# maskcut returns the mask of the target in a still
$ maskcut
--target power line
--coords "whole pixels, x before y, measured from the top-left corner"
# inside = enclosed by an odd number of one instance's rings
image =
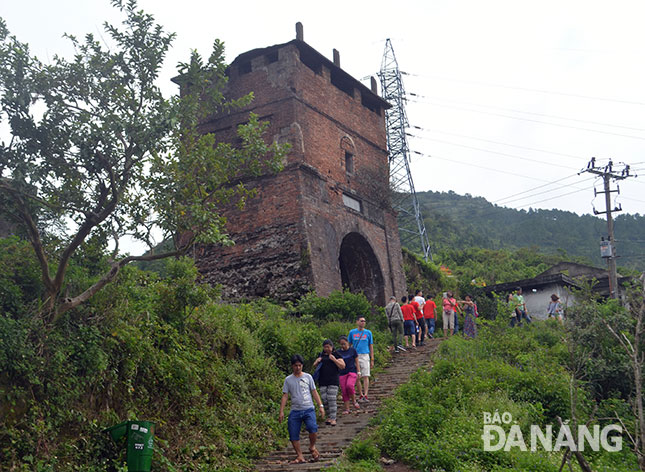
[[[427,132],[432,133],[437,133],[450,135],[460,137],[496,144],[512,147],[555,155],[566,157],[570,157],[586,161],[588,157],[546,150],[530,147],[496,141],[462,134],[458,133],[450,132],[443,130],[433,129],[431,130],[424,128],[416,126],[411,127],[417,129]]]
[[[544,124],[552,126],[560,127],[609,135],[641,140],[645,140],[645,137],[624,134],[594,129],[548,122],[544,121],[527,118],[518,117],[497,113],[485,111],[450,105],[448,105],[432,102],[426,102],[414,100],[410,100],[414,102],[430,104],[434,106],[466,111],[507,118],[522,121]]]
[[[556,189],[551,189],[536,193],[523,197],[512,199],[511,200],[505,199],[501,200],[509,200],[503,202],[502,205],[507,205],[512,202],[520,200],[523,200],[536,197],[536,196],[555,191]],[[564,188],[571,187],[571,185],[562,185],[558,188]],[[587,190],[587,188],[581,189],[577,187],[572,187],[577,189],[577,191]],[[593,177],[588,179],[582,181],[595,180]],[[574,191],[570,193],[575,193]],[[538,202],[533,202],[536,203]]]
[[[635,131],[645,131],[645,128],[639,128],[594,121],[571,118],[541,113],[519,110],[510,108],[500,107],[492,105],[484,105],[475,103],[452,100],[444,99],[446,98],[426,96],[414,93],[408,92],[408,95],[433,100],[438,100],[450,103],[454,103],[459,105],[476,106],[474,107],[488,108],[498,110],[544,117],[577,122],[624,129]]]
[[[568,169],[574,169],[574,167],[565,166],[537,160],[512,154],[503,153],[486,149],[441,140],[424,136],[418,136],[408,133],[407,135],[414,138],[428,140],[471,149],[523,160]],[[500,142],[457,133],[452,133],[448,131],[434,130],[435,132],[483,141],[498,144],[541,152],[549,154],[558,155],[580,159],[588,159],[584,157],[555,152]],[[412,128],[429,133],[434,132],[420,126],[411,126]],[[627,197],[621,197],[626,199],[645,203],[645,201]],[[635,180],[631,182],[634,182],[645,186],[645,182]],[[635,171],[645,171],[645,169],[636,169],[632,168]]]
[[[621,195],[620,198],[637,202],[644,203],[645,203],[645,200],[636,199],[634,198],[628,197]]]
[[[524,205],[518,206],[515,208],[522,208],[544,202],[552,200],[566,196],[588,190],[587,188],[583,189],[578,189],[571,192],[570,192],[545,199],[529,203]]]
[[[505,201],[513,197],[539,189],[568,179],[577,176],[577,173],[554,181],[549,181],[525,175],[484,166],[462,161],[441,157],[435,154],[429,155],[416,151],[410,151],[413,153],[421,156],[428,157],[482,169],[494,172],[505,174],[537,181],[546,182],[544,184],[525,191],[491,202],[495,204],[507,205],[512,202],[534,197],[557,189],[548,190],[544,192],[540,192],[521,198]],[[645,203],[645,201],[621,195],[621,198],[638,202]],[[472,147],[475,149],[511,157],[512,155],[505,154]],[[595,176],[581,181],[583,182],[596,179]],[[570,187],[570,185],[562,185],[558,188]],[[589,189],[577,189],[574,193]],[[453,143],[449,143],[457,146],[470,147]],[[533,202],[528,205],[530,205],[547,200],[542,200],[538,202]],[[432,140],[432,138],[418,137],[421,139],[427,139]],[[521,159],[530,160],[531,159],[514,156]],[[408,134],[408,136],[416,137],[416,136]],[[440,139],[435,141],[443,142]]]
[[[645,106],[645,102],[633,101],[609,98],[589,96],[585,95],[540,89],[534,89],[503,84],[498,84],[487,82],[453,78],[429,75],[423,75],[404,72],[402,70],[402,74],[416,77],[464,83],[480,85],[491,87],[511,89],[530,92],[562,96],[566,96],[593,100],[604,101],[634,105]]]
[[[546,185],[551,185],[555,182],[549,182],[541,179],[511,172],[501,170],[479,165],[441,157],[434,154],[430,156],[417,151],[411,151],[412,153],[423,156],[455,163],[466,165],[470,167],[475,167],[490,171],[529,179],[547,182]],[[515,208],[520,208],[555,199],[575,193],[590,190],[587,188],[576,188],[576,190],[567,193],[541,200],[532,202],[524,205],[518,206]],[[521,199],[530,198],[540,194],[535,194]],[[508,202],[504,203],[505,205],[511,202]],[[594,180],[593,179],[586,179],[588,180]],[[540,193],[546,193],[545,191]],[[570,176],[566,178],[572,177]],[[550,191],[556,190],[554,189]]]
[[[441,143],[465,148],[489,153],[498,155],[537,163],[571,170],[575,170],[578,168],[563,165],[546,162],[511,154],[488,150],[487,149],[451,142],[429,137],[420,136],[416,136],[408,133],[408,137],[409,136]]]
[[[525,194],[544,187],[555,184],[562,181],[567,180],[573,177],[577,177],[578,175],[577,173],[554,181],[546,184],[541,185],[537,187],[505,197],[497,200],[491,203],[497,203],[519,195]],[[592,178],[590,179],[594,179],[596,178]]]
[[[503,174],[524,178],[531,180],[545,182],[549,184],[552,182],[546,180],[537,178],[533,176],[529,176],[525,175],[493,168],[462,161],[441,157],[435,154],[430,155],[426,154],[416,151],[410,151],[413,153],[421,156],[450,162],[464,165],[468,166],[482,169]]]

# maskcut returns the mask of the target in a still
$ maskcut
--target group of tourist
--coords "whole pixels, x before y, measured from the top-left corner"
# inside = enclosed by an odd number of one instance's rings
[[[442,298],[443,320],[443,333],[444,337],[452,335],[459,331],[459,313],[464,315],[463,333],[466,338],[475,338],[477,334],[476,319],[479,315],[476,304],[471,295],[465,295],[464,300],[456,300],[453,295],[453,292],[449,291],[444,293]]]
[[[349,332],[347,336],[341,336],[339,340],[340,349],[335,349],[332,340],[323,340],[322,351],[313,363],[314,376],[302,371],[304,361],[300,355],[294,355],[291,360],[292,374],[286,377],[283,386],[279,417],[281,423],[284,418],[284,412],[289,396],[291,396],[291,410],[288,417],[287,426],[289,437],[297,456],[291,463],[304,463],[305,459],[300,446],[300,432],[303,422],[309,435],[309,450],[313,461],[319,460],[320,455],[315,446],[318,432],[314,402],[318,405],[322,418],[326,420],[327,425],[336,426],[338,408],[337,403],[337,396],[340,388],[343,404],[343,414],[349,414],[351,407],[360,410],[359,402],[369,403],[369,380],[374,363],[373,336],[371,331],[366,328],[366,317],[360,316],[356,321],[357,327]],[[316,391],[315,378],[320,385]],[[355,396],[358,389],[358,400]]]
[[[412,296],[402,296],[400,306],[394,296],[390,297],[390,301],[385,308],[385,311],[392,337],[393,348],[395,353],[406,351],[409,347],[423,346],[426,338],[433,338],[435,329],[436,304],[430,299],[426,301],[421,290],[419,290]],[[404,347],[401,339],[403,339],[405,345]]]
[[[369,381],[374,362],[373,334],[366,326],[366,318],[360,315],[356,322],[357,327],[338,340],[339,349],[335,348],[332,339],[323,341],[322,350],[312,365],[315,370],[313,376],[303,371],[304,359],[299,355],[294,355],[291,360],[292,372],[284,381],[278,421],[283,422],[287,400],[291,395],[291,409],[287,423],[290,440],[297,456],[293,463],[304,463],[305,459],[300,446],[300,432],[303,422],[309,434],[309,448],[313,461],[321,457],[315,446],[318,428],[316,420],[315,403],[320,410],[321,416],[329,426],[336,426],[338,408],[337,396],[340,389],[343,405],[343,414],[349,414],[352,408],[360,410],[360,403],[369,403]],[[384,309],[392,336],[393,351],[398,353],[424,345],[426,339],[434,338],[437,307],[431,296],[426,300],[419,289],[414,295],[402,296],[400,304],[393,295]],[[451,291],[443,293],[442,303],[443,337],[453,335],[459,331],[459,314],[463,314],[463,333],[466,338],[475,338],[477,334],[476,320],[478,316],[477,305],[470,295],[466,295],[463,300],[457,300]],[[508,294],[507,301],[511,311],[511,326],[520,325],[524,320],[529,325],[532,321],[527,312],[522,290],[519,286],[513,293]],[[546,313],[562,321],[563,308],[558,296],[553,294]],[[320,385],[317,391],[315,380]]]
[[[527,324],[531,324],[532,320],[528,313],[523,295],[522,294],[523,292],[521,287],[517,287],[514,291],[508,294],[506,300],[510,310],[510,326],[512,327],[521,325],[524,320]],[[559,296],[553,293],[550,297],[551,300],[547,307],[547,318],[553,318],[557,319],[561,322],[563,322],[563,317],[564,309]]]
[[[528,315],[521,287],[517,287],[514,292],[507,294],[507,302],[511,312],[510,317],[510,326],[513,327],[517,325],[521,325],[524,319],[528,325],[532,323],[530,316]]]
[[[437,308],[432,295],[426,300],[423,296],[423,292],[419,289],[414,296],[403,296],[399,306],[395,297],[391,297],[385,311],[392,334],[392,340],[395,354],[419,346],[423,346],[426,338],[434,338],[435,323]],[[478,315],[476,304],[470,295],[466,295],[463,300],[455,300],[452,291],[443,293],[442,304],[443,333],[444,337],[455,334],[459,330],[458,313],[464,313],[464,335],[469,338],[474,338],[477,332],[475,320]],[[405,345],[400,341],[400,335],[403,331],[403,341]]]

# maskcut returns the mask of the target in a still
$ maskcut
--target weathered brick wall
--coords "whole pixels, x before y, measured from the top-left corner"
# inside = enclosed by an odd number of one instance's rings
[[[249,201],[244,211],[230,209],[225,212],[229,222],[228,229],[237,245],[228,248],[204,247],[197,254],[198,266],[209,282],[222,284],[226,298],[266,296],[281,299],[296,298],[310,288],[322,296],[342,287],[339,254],[344,238],[351,233],[359,234],[364,244],[357,248],[374,254],[377,267],[373,268],[373,279],[382,279],[381,286],[370,289],[372,299],[381,303],[391,294],[399,296],[406,291],[395,215],[389,207],[388,167],[383,109],[366,106],[360,94],[366,91],[357,84],[346,80],[338,86],[338,70],[326,63],[310,64],[317,56],[304,43],[292,42],[281,46],[243,53],[231,66],[227,96],[235,99],[253,90],[255,98],[252,104],[244,109],[214,116],[203,124],[202,130],[216,133],[219,139],[235,142],[235,127],[246,121],[250,110],[270,122],[268,137],[292,144],[292,150],[286,161],[286,170],[275,176],[265,176],[251,183],[259,189],[258,198]],[[343,193],[361,203],[360,211],[349,209],[343,201]],[[353,156],[353,172],[346,169],[346,151]],[[336,83],[332,84],[331,75],[335,73]],[[301,60],[301,53],[309,56]]]
[[[258,197],[249,200],[243,211],[230,207],[223,213],[228,219],[227,228],[236,245],[228,247],[210,246],[198,248],[196,255],[197,266],[207,282],[222,285],[224,298],[233,299],[267,296],[280,300],[292,299],[310,291],[311,272],[306,249],[307,245],[302,226],[301,193],[297,169],[288,169],[278,175],[254,180],[248,187],[258,189]]]

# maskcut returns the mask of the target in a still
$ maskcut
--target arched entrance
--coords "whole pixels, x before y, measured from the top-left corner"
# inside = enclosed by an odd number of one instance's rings
[[[385,305],[384,284],[384,278],[376,256],[369,243],[363,236],[353,231],[345,236],[341,244],[339,258],[339,263],[343,288],[347,288],[353,293],[358,293],[362,292],[370,301],[381,306]]]

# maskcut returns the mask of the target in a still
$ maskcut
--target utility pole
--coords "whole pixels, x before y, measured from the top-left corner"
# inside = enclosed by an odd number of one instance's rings
[[[621,193],[617,184],[616,190],[611,190],[611,180],[617,181],[623,180],[629,177],[635,177],[635,175],[630,175],[630,166],[625,164],[621,171],[614,171],[611,158],[605,167],[596,165],[596,158],[592,157],[586,168],[579,173],[587,172],[601,176],[603,180],[604,191],[597,191],[594,187],[594,196],[601,194],[605,194],[605,211],[598,211],[594,208],[593,210],[595,215],[606,214],[608,233],[608,247],[601,246],[601,253],[602,257],[607,259],[609,275],[609,289],[611,298],[619,298],[620,296],[617,278],[616,257],[616,247],[615,243],[612,213],[622,211],[622,205],[612,207],[611,198],[611,193]]]
[[[381,83],[382,98],[389,102],[393,106],[385,114],[389,160],[390,184],[393,208],[398,212],[399,232],[403,243],[418,243],[425,261],[432,260],[431,248],[416,193],[409,164],[410,158],[406,132],[408,122],[405,110],[405,93],[400,72],[390,39],[387,39],[379,76]]]

